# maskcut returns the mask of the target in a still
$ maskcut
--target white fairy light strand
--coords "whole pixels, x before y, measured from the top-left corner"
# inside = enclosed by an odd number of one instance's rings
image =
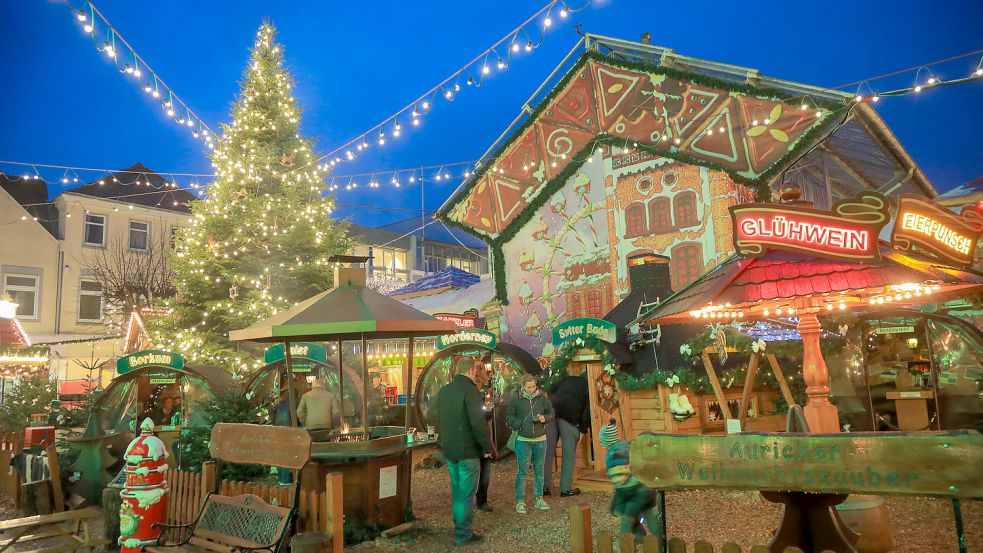
[[[523,51],[530,52],[541,44],[547,31],[554,23],[549,13],[558,5],[562,6],[558,14],[565,19],[572,13],[585,9],[593,1],[589,0],[583,6],[574,9],[560,0],[551,0],[534,14],[459,69],[408,104],[366,131],[315,159],[312,164],[323,162],[332,168],[339,163],[353,160],[373,143],[384,145],[388,138],[400,138],[403,128],[400,119],[414,127],[420,125],[423,116],[431,112],[439,96],[451,102],[462,89],[462,78],[467,74],[464,85],[480,87],[485,77],[492,73],[489,60],[497,59],[496,66],[498,70],[505,70],[510,66],[513,55]],[[546,14],[539,23],[541,34],[537,43],[533,41],[527,30],[539,16]],[[508,41],[504,57],[496,50]],[[522,36],[526,40],[523,46]]]

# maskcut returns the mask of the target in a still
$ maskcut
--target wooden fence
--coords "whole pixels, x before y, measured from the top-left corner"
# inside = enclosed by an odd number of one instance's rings
[[[340,474],[329,474],[321,490],[303,490],[299,496],[297,532],[322,532],[335,536],[342,536],[342,483]],[[214,489],[215,469],[213,464],[205,463],[201,474],[171,469],[166,475],[170,490],[168,497],[167,524],[187,524],[193,522],[203,504],[208,491]],[[225,496],[251,494],[259,496],[266,502],[283,506],[293,506],[294,486],[283,486],[223,480],[218,483],[218,494]]]
[[[587,504],[572,505],[568,510],[571,527],[571,552],[576,553],[612,553],[617,550],[623,553],[662,553],[660,539],[653,535],[647,535],[641,540],[631,533],[624,534],[618,538],[606,533],[598,533],[595,544],[591,523],[591,507]],[[690,550],[685,541],[679,538],[670,538],[668,542],[667,553],[714,553],[715,549],[711,543],[701,540],[696,541]],[[742,553],[743,549],[733,542],[725,542],[717,552],[722,553]],[[770,548],[762,545],[755,545],[747,549],[747,553],[770,553]],[[800,548],[787,546],[782,553],[804,553]],[[818,553],[834,553],[829,551],[817,552]],[[614,547],[617,540],[619,548]]]

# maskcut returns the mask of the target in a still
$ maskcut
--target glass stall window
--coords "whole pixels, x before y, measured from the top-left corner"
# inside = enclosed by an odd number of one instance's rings
[[[938,376],[939,408],[942,419],[941,424],[943,429],[983,429],[983,400],[980,396],[980,388],[983,381],[983,363],[981,363],[981,353],[983,345],[975,334],[954,323],[931,319],[929,323],[932,356]]]

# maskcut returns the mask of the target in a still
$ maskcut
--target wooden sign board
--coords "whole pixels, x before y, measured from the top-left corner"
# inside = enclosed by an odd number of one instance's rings
[[[650,488],[662,490],[691,489],[736,489],[766,491],[799,491],[821,493],[971,497],[983,497],[983,436],[974,431],[946,432],[871,432],[828,434],[745,433],[727,436],[680,435],[643,433],[632,442],[630,456],[632,473]]]
[[[920,248],[933,254],[944,261],[965,267],[972,266],[976,247],[981,235],[979,224],[956,214],[926,198],[905,193],[900,199],[897,218],[892,234],[891,241],[896,250],[907,251]]]
[[[251,464],[258,464],[299,470],[310,460],[311,440],[307,429],[236,423],[218,423],[213,427],[209,447],[210,455],[214,458],[229,462]]]

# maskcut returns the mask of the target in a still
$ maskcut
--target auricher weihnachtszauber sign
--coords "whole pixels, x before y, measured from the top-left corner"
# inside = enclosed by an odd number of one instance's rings
[[[774,491],[798,490],[803,492],[983,497],[983,436],[974,431],[945,432],[868,432],[825,434],[744,433],[726,436],[682,435],[643,433],[633,440],[630,453],[632,473],[651,488],[664,490],[717,488]]]

